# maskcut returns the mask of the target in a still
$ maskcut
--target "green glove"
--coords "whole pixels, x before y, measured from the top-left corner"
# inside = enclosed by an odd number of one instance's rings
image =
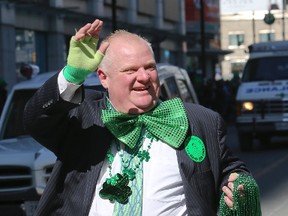
[[[64,69],[64,76],[67,81],[77,84],[80,84],[84,82],[86,77],[91,73],[95,71],[100,63],[104,56],[100,51],[96,52],[96,48],[98,40],[90,36],[85,36],[84,38],[76,42],[73,37],[71,38],[69,52],[66,66]]]

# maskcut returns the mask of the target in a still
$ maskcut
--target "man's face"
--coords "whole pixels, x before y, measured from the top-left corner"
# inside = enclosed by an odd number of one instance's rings
[[[110,44],[106,53],[109,57],[110,66],[107,67],[107,71],[101,74],[101,68],[98,72],[102,85],[108,89],[109,97],[114,107],[120,112],[134,114],[146,112],[152,109],[156,105],[159,94],[159,81],[154,56],[149,46],[143,41],[139,39],[126,40],[116,39]]]

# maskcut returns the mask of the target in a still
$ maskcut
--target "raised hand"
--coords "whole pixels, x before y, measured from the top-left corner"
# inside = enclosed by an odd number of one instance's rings
[[[74,83],[79,84],[83,83],[87,75],[95,71],[103,58],[108,45],[107,43],[102,44],[98,51],[96,51],[97,43],[98,43],[99,35],[101,31],[103,23],[101,20],[97,19],[92,23],[88,23],[84,26],[80,28],[70,40],[70,45],[67,62],[67,65],[64,70],[64,76],[67,81]]]
[[[90,36],[96,39],[98,39],[102,28],[103,23],[104,22],[98,19],[97,19],[92,23],[88,23],[77,31],[75,35],[73,37],[75,41],[78,41],[82,39],[86,36]]]

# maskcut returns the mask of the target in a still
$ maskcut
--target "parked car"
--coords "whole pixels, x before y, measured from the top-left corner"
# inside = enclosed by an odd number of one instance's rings
[[[23,215],[32,216],[37,206],[37,203],[44,190],[55,163],[56,157],[53,153],[34,140],[24,129],[22,123],[23,110],[25,105],[28,100],[43,83],[57,72],[56,71],[39,74],[26,81],[21,82],[15,85],[9,94],[0,119],[0,213],[7,211],[14,211],[13,216]],[[190,80],[186,71],[176,66],[165,64],[158,64],[157,66],[161,87],[161,97],[164,101],[168,98],[179,97],[184,101],[198,103],[198,99]],[[87,78],[84,84],[86,89],[87,88],[105,91],[101,85],[97,75],[94,73]]]

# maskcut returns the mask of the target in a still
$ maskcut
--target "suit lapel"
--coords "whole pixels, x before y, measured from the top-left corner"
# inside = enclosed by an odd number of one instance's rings
[[[177,155],[179,166],[180,173],[183,181],[184,190],[185,196],[188,215],[196,215],[211,216],[216,214],[211,211],[213,211],[211,207],[207,203],[203,196],[201,191],[203,188],[201,185],[205,185],[205,179],[201,178],[201,172],[209,168],[209,159],[206,151],[206,157],[203,162],[198,163],[194,162],[187,154],[184,146],[182,144],[182,149],[177,150]],[[196,136],[203,140],[206,148],[207,144],[204,137],[202,132],[197,130],[202,127],[199,127],[196,125],[197,121],[193,121],[193,117],[194,113],[187,113],[190,129],[186,137]],[[205,191],[210,189],[208,188],[204,188]],[[187,108],[185,104],[183,105]]]

